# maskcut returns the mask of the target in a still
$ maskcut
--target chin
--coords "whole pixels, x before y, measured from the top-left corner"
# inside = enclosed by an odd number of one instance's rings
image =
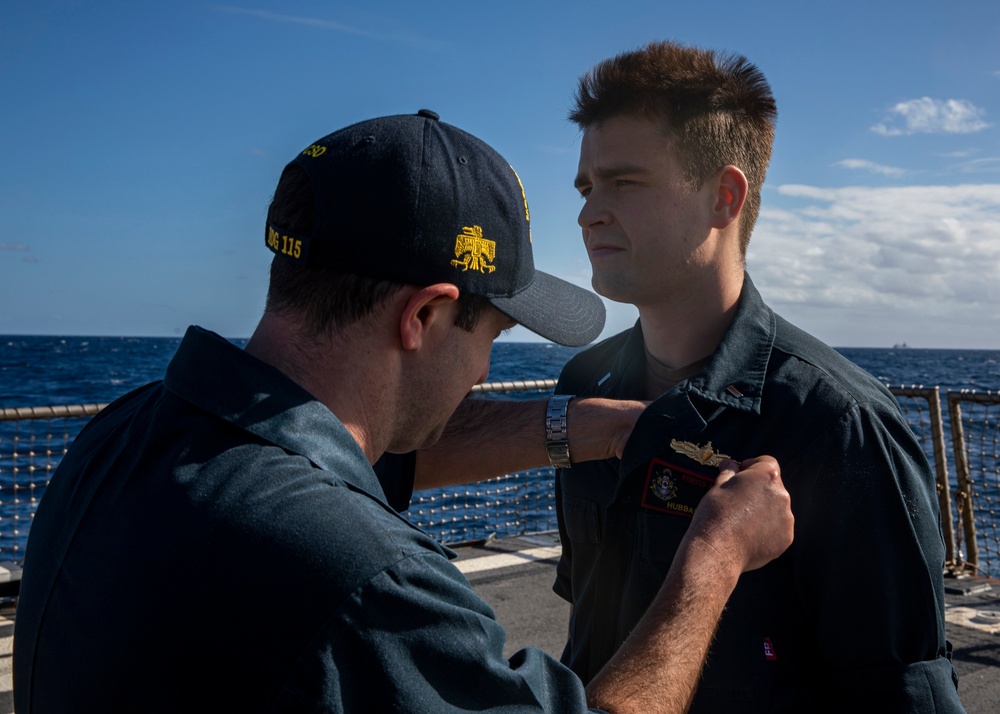
[[[422,436],[411,432],[389,444],[386,450],[387,453],[400,454],[405,454],[414,451],[432,446],[439,440],[443,431],[443,427]]]
[[[612,282],[604,281],[599,281],[595,279],[592,282],[592,287],[597,294],[611,301],[628,304],[632,304],[631,293],[626,286],[619,285]]]
[[[439,441],[444,431],[444,425],[442,425],[426,436],[418,445],[414,446],[411,450],[421,449],[431,447]]]

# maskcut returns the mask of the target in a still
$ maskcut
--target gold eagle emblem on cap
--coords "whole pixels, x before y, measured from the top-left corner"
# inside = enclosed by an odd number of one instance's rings
[[[496,242],[485,238],[481,227],[476,225],[469,227],[463,227],[461,234],[457,235],[454,251],[457,259],[450,261],[453,266],[462,268],[464,272],[468,270],[477,270],[482,273],[492,273],[497,268],[490,264],[495,258],[496,248]]]
[[[686,456],[703,465],[712,466],[717,466],[724,460],[733,458],[731,456],[715,451],[710,440],[704,446],[689,442],[672,439],[670,443],[671,448],[676,452]]]

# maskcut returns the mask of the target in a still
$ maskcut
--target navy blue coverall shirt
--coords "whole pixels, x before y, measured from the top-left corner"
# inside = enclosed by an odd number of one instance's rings
[[[448,559],[452,554],[393,510],[363,452],[334,414],[284,375],[212,333],[193,327],[183,340],[163,380],[126,395],[95,417],[72,445],[42,499],[29,536],[14,637],[14,692],[17,712],[428,712],[585,711],[583,684],[570,670],[537,649],[524,649],[508,660],[503,657],[505,635],[490,609]]]
[[[869,374],[771,312],[747,276],[735,319],[706,368],[657,399],[641,416],[620,460],[580,463],[556,476],[563,553],[554,590],[574,605],[565,662],[588,682],[625,640],[657,592],[700,499],[719,473],[715,462],[724,455],[739,460],[767,454],[777,458],[795,517],[795,540],[787,552],[763,568],[743,575],[725,610],[691,712],[961,712],[945,636],[943,616],[943,544],[934,475],[891,394]],[[644,395],[645,356],[639,324],[575,356],[563,371],[556,391],[580,395],[642,399]]]

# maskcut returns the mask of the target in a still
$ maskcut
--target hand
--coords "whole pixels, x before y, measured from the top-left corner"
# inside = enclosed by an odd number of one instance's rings
[[[620,458],[636,421],[650,402],[597,398],[576,398],[570,402],[567,418],[571,462],[578,462],[616,457]]]
[[[721,564],[728,564],[738,573],[750,571],[761,567],[783,553],[793,541],[794,519],[790,506],[790,497],[782,482],[778,462],[770,456],[762,456],[737,463],[726,459],[720,466],[720,473],[714,485],[700,501],[685,540],[704,542],[716,552]]]
[[[782,553],[792,541],[794,520],[790,508],[790,498],[781,481],[778,462],[767,456],[741,462],[724,461],[715,485],[703,496],[660,590],[623,645],[587,686],[588,704],[612,712],[688,711],[709,646],[726,605],[743,571],[759,568]],[[649,682],[667,682],[666,687],[650,687]]]

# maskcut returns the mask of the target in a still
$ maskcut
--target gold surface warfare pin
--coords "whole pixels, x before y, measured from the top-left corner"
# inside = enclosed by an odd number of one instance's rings
[[[730,456],[716,451],[712,446],[712,442],[708,441],[706,445],[702,446],[692,442],[682,441],[672,439],[670,443],[671,448],[676,452],[686,456],[703,465],[712,466],[718,466],[723,460],[733,458]]]

